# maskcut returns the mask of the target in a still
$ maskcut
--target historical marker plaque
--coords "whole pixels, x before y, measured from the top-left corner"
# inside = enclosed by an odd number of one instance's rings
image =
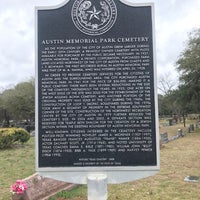
[[[118,0],[105,0],[97,1],[75,0],[67,3],[57,8],[49,9],[37,8],[37,112],[38,146],[37,151],[38,159],[37,166],[39,171],[57,171],[61,168],[65,171],[71,170],[76,172],[87,171],[103,171],[139,169],[150,169],[155,172],[159,167],[157,140],[157,127],[156,122],[157,114],[155,88],[153,20],[153,5],[147,5],[135,6],[130,3],[126,4]]]

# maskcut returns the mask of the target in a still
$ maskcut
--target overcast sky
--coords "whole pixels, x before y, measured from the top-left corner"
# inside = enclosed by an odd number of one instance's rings
[[[56,5],[65,1],[63,0],[0,0],[0,90],[11,87],[20,82],[28,80],[35,75],[35,61],[34,57],[35,33],[35,6],[48,5]],[[175,63],[178,57],[185,47],[189,32],[196,28],[200,27],[200,0],[150,0],[151,2],[155,2],[156,47],[157,67],[158,77],[169,75],[170,79],[176,80],[177,74],[175,70]],[[138,0],[134,2],[144,2],[147,0]]]

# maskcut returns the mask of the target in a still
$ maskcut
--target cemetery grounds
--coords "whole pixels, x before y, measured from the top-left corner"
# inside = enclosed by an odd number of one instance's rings
[[[160,156],[161,164],[161,170],[155,176],[127,183],[122,184],[108,185],[108,200],[133,200],[131,199],[141,200],[196,200],[200,199],[200,179],[198,183],[184,181],[185,177],[190,176],[195,176],[200,177],[200,129],[196,129],[192,133],[187,133],[188,126],[192,123],[197,123],[194,121],[188,121],[186,126],[184,129],[183,124],[178,124],[171,126],[160,126],[160,133],[167,132],[169,139],[177,134],[177,130],[181,128],[185,134],[185,136],[169,142],[161,146]],[[12,149],[0,150],[0,200],[10,200],[11,198],[10,187],[16,180],[25,178],[35,173],[35,161],[34,138],[32,137],[28,143],[24,145],[16,145]],[[55,196],[48,199],[50,200],[87,200],[87,186],[79,186],[70,191],[62,191]]]

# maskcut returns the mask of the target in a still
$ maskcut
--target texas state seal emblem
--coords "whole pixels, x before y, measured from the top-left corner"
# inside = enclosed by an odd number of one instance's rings
[[[100,35],[105,33],[106,32],[110,29],[111,29],[115,22],[117,17],[117,9],[115,4],[113,0],[89,0],[91,1],[85,0],[75,0],[74,4],[73,4],[71,13],[73,22],[76,27],[82,32],[88,35]]]

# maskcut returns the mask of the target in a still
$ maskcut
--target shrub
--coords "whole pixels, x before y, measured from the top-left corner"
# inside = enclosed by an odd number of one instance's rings
[[[0,149],[2,149],[10,147],[16,142],[23,143],[27,142],[30,138],[30,135],[25,129],[21,128],[2,128],[4,129],[0,129]]]
[[[24,143],[28,141],[30,138],[30,136],[29,131],[28,133],[25,129],[21,128],[15,128],[15,134],[14,132],[15,141],[19,141],[20,143]]]
[[[13,135],[13,130],[11,129],[6,128],[4,129],[0,129],[0,147],[1,149],[9,147],[13,144],[14,140]]]

